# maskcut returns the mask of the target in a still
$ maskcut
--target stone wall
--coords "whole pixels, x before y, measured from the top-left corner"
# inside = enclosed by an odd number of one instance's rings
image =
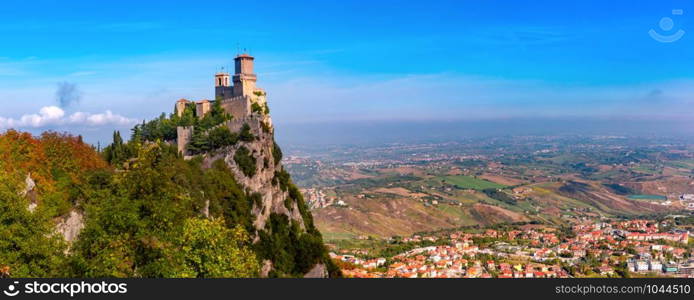
[[[250,98],[243,96],[234,97],[229,99],[222,100],[221,105],[224,110],[232,115],[234,119],[240,119],[244,118],[250,114]]]
[[[215,99],[224,99],[229,98],[233,96],[233,87],[231,86],[219,86],[215,87]]]
[[[187,152],[186,148],[192,137],[194,128],[192,127],[194,126],[184,127],[180,126],[178,127],[177,128],[177,146],[179,153],[181,153],[185,155]]]

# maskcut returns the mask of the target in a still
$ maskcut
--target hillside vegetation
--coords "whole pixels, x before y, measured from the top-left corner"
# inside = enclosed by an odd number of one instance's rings
[[[269,276],[302,276],[317,262],[327,255],[319,234],[298,232],[289,222],[274,220],[271,226],[278,229],[262,234],[271,236],[253,244],[253,237],[258,234],[253,226],[254,217],[251,210],[255,196],[240,185],[226,164],[220,160],[204,168],[202,156],[185,161],[173,146],[161,141],[146,141],[141,137],[125,143],[118,132],[114,134],[114,143],[100,153],[77,137],[50,132],[37,137],[11,130],[0,135],[0,241],[0,269],[4,268],[10,277],[258,277],[261,272],[261,260],[272,258],[276,269]],[[80,236],[69,242],[55,226],[76,215],[85,220],[75,225]],[[304,201],[299,194],[294,201]]]

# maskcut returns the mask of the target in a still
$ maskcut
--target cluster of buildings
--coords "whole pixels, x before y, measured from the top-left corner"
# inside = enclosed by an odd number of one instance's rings
[[[548,264],[530,261],[526,258],[516,257],[511,253],[492,248],[481,247],[473,242],[474,238],[499,238],[503,236],[515,238],[538,238],[539,243],[553,242],[557,240],[556,235],[534,232],[513,231],[504,233],[494,230],[488,230],[483,233],[476,234],[457,232],[444,237],[450,241],[450,245],[419,247],[393,257],[388,260],[384,258],[379,258],[368,260],[355,259],[354,256],[331,254],[334,259],[353,264],[355,268],[343,269],[343,273],[349,277],[372,278],[384,277],[417,278],[541,278],[569,277],[568,273],[557,264]],[[416,243],[425,241],[432,242],[440,241],[440,237],[415,235],[408,238],[403,238],[403,242]]]
[[[688,246],[689,232],[676,230],[660,232],[661,223],[650,220],[631,220],[610,222],[589,222],[573,225],[571,233],[561,232],[554,228],[539,226],[529,226],[524,229],[496,230],[487,230],[481,233],[456,232],[445,236],[425,236],[415,235],[401,240],[406,243],[438,242],[438,246],[419,247],[389,258],[360,259],[354,256],[333,254],[333,259],[349,263],[353,266],[342,270],[347,277],[465,278],[543,278],[581,276],[622,276],[624,272],[633,272],[638,274],[653,273],[660,275],[682,277],[694,277],[694,260]]]
[[[694,210],[694,194],[681,194],[679,198],[680,201],[685,208],[689,210]]]
[[[436,242],[438,239],[438,237],[432,236],[423,236],[415,234],[416,235],[414,235],[410,237],[405,237],[402,239],[404,243],[405,242],[420,242],[425,241]]]
[[[574,226],[572,231],[576,233],[576,238],[567,240],[566,247],[582,248],[588,250],[584,253],[595,259],[602,260],[606,263],[614,265],[627,261],[627,271],[641,273],[667,273],[671,275],[683,275],[687,276],[689,272],[678,272],[687,269],[679,267],[689,263],[687,259],[691,256],[691,252],[685,247],[689,240],[689,231],[673,230],[666,232],[661,232],[660,228],[662,224],[652,220],[629,220],[625,221],[588,223]],[[580,253],[574,253],[574,258],[583,258]]]
[[[645,241],[664,240],[681,243],[686,243],[688,240],[689,232],[673,233],[647,233],[631,232],[627,232],[625,235],[626,239],[631,240]]]
[[[302,189],[300,190],[304,196],[304,200],[305,199],[309,205],[311,209],[315,209],[322,208],[332,205],[335,199],[334,197],[327,197],[323,191],[323,190],[315,188],[308,188],[306,189]]]
[[[317,209],[324,208],[329,206],[346,207],[350,206],[344,201],[342,200],[337,200],[337,197],[333,196],[328,196],[322,189],[314,188],[309,188],[307,189],[301,189],[302,194],[303,194],[306,201],[311,209]]]

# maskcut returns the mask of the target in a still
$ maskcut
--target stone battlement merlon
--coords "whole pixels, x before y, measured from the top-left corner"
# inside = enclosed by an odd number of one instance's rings
[[[241,96],[235,96],[228,98],[219,99],[220,103],[223,104],[234,101],[243,101],[244,99],[245,98],[249,96],[239,95]]]

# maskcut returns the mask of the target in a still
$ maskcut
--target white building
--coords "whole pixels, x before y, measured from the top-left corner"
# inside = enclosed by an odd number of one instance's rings
[[[658,261],[652,260],[651,260],[649,264],[650,266],[650,270],[653,271],[658,271],[658,272],[662,271],[662,263]]]

